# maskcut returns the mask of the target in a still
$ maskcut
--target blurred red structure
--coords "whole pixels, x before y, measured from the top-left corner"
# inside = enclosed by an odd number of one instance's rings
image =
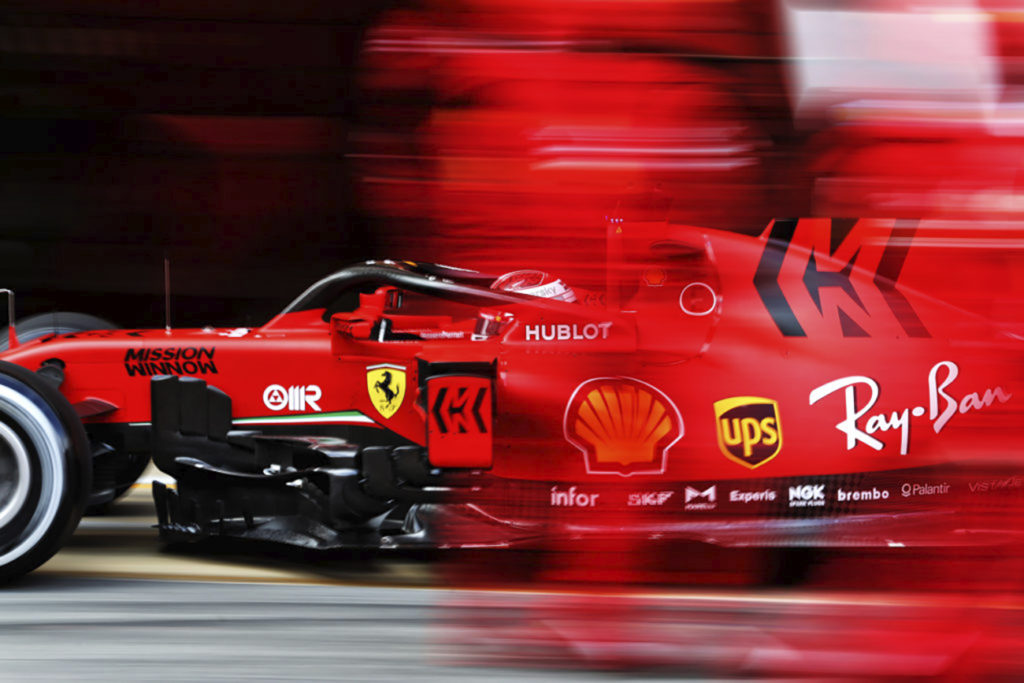
[[[1016,100],[1022,81],[1024,6],[1011,0],[949,1],[921,5],[897,0],[834,3],[813,1],[571,1],[554,3],[526,0],[436,2],[387,14],[369,33],[364,48],[363,84],[384,124],[368,126],[357,140],[362,196],[370,213],[392,217],[396,242],[422,258],[470,264],[499,272],[526,264],[593,286],[607,249],[605,222],[623,193],[663,192],[675,207],[668,221],[759,234],[772,216],[879,217],[929,221],[934,270],[957,270],[957,249],[989,248],[992,260],[947,281],[941,296],[994,320],[1012,320],[1020,304],[998,280],[1018,282],[1019,222],[1024,216],[1020,170],[1024,145],[1024,111]],[[660,580],[654,545],[625,539],[571,553],[551,550],[535,576],[575,584],[639,584]],[[883,635],[885,620],[860,620],[861,656],[870,651],[887,663],[852,674],[921,673],[887,666],[900,657],[899,642]],[[983,556],[934,569],[934,587],[979,589],[987,580],[970,580]],[[940,611],[922,614],[923,631],[909,638],[920,644],[957,628],[958,615]],[[846,618],[837,612],[823,617],[818,638],[846,639],[830,625]],[[625,615],[620,604],[600,617],[601,609],[578,620],[605,625]],[[988,281],[1001,295],[981,298],[958,283]],[[901,654],[923,663],[928,657],[911,647]],[[1004,578],[985,585],[1017,588]],[[848,564],[828,564],[835,577]],[[744,570],[758,575],[760,558]],[[902,567],[903,586],[914,580]]]

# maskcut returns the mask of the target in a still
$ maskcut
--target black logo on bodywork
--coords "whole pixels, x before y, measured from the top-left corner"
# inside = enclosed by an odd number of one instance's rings
[[[218,374],[218,370],[214,361],[215,347],[152,347],[130,348],[125,351],[124,365],[127,376],[184,375]]]
[[[441,386],[432,407],[432,411],[437,428],[442,434],[451,432],[466,433],[476,432],[482,434],[486,434],[488,430],[482,412],[482,408],[489,392],[486,387],[478,387],[474,393],[467,387],[450,388]]]
[[[753,283],[768,312],[781,333],[788,337],[802,337],[807,336],[779,283],[779,278],[783,263],[794,241],[799,221],[795,219],[779,219],[774,222],[754,277]],[[930,335],[908,300],[896,287],[916,229],[916,221],[896,221],[874,273],[872,283],[878,289],[892,314],[909,337],[926,338]],[[852,303],[869,316],[871,315],[851,281],[851,275],[862,250],[858,247],[840,271],[820,270],[813,245],[808,245],[809,253],[801,280],[820,315],[824,315],[820,294],[824,288],[835,288],[843,292]],[[834,256],[856,225],[858,219],[831,219],[828,256]],[[854,320],[852,316],[841,307],[836,307],[837,314],[843,337],[871,337],[870,333]]]

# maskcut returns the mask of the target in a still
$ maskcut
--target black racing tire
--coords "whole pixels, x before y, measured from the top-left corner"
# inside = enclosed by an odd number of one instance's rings
[[[117,329],[117,325],[101,318],[87,314],[71,312],[53,312],[36,314],[19,320],[15,320],[15,328],[19,342],[25,342],[51,334],[64,334],[96,330],[108,330]],[[0,351],[9,349],[8,327],[4,326],[0,332]]]
[[[19,342],[25,342],[52,334],[66,334],[89,331],[118,329],[117,325],[107,320],[89,314],[59,311],[32,315],[15,321],[16,332]],[[142,474],[149,462],[148,458],[139,458],[132,466],[119,473],[118,479],[126,482],[116,488],[113,499],[88,509],[85,514],[104,514],[111,504],[126,493],[137,478]],[[9,348],[8,326],[0,329],[0,352]]]
[[[19,366],[0,360],[0,585],[23,575],[42,564],[57,552],[77,526],[86,504],[91,486],[91,466],[89,444],[83,426],[69,403],[49,381]]]

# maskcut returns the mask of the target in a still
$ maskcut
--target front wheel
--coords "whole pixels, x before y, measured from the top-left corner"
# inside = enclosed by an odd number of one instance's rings
[[[90,450],[84,429],[69,403],[48,381],[21,367],[0,360],[0,584],[32,571],[57,552],[77,525],[82,515],[91,485]]]
[[[24,342],[53,334],[64,334],[97,330],[109,330],[118,329],[115,324],[101,318],[87,314],[71,312],[53,312],[32,315],[16,321],[15,328],[19,342]],[[0,332],[0,351],[9,349],[8,327],[4,327]]]

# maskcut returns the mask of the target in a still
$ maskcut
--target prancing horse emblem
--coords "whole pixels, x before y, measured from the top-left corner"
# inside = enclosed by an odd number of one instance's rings
[[[392,417],[401,407],[405,395],[406,373],[402,366],[391,364],[380,364],[367,367],[367,387],[372,404],[385,419]]]

